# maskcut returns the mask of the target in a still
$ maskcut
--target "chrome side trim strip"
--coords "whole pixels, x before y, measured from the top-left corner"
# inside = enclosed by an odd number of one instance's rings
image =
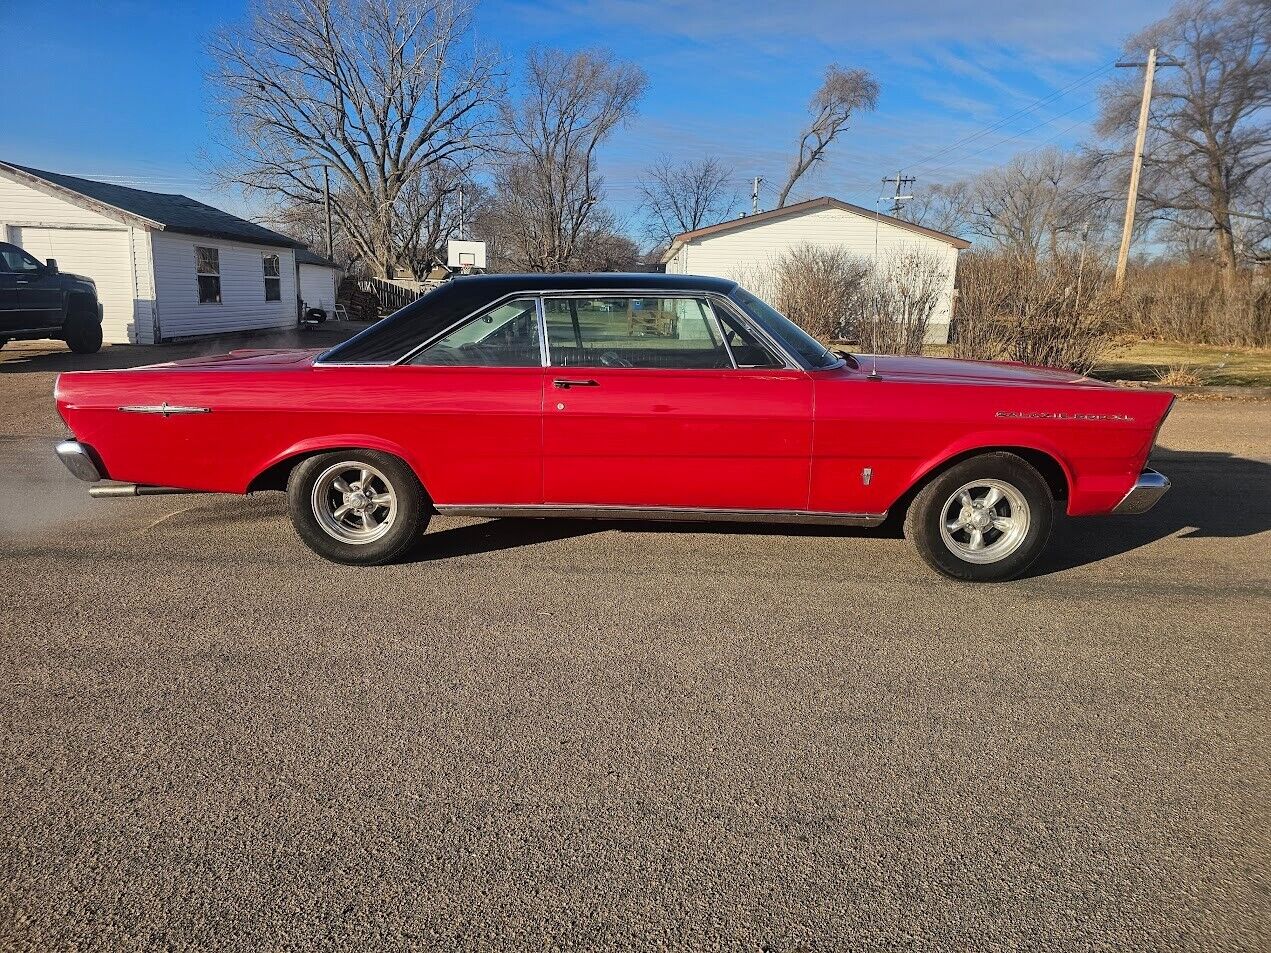
[[[128,405],[118,407],[119,412],[145,414],[160,414],[166,418],[173,415],[202,414],[211,412],[211,408],[205,407],[170,405],[165,401],[162,405]]]
[[[1164,475],[1152,469],[1145,469],[1137,479],[1134,485],[1111,513],[1118,515],[1140,515],[1151,510],[1169,490],[1171,486],[1169,479]]]
[[[739,522],[793,524],[816,524],[873,527],[882,524],[887,518],[888,513],[843,513],[790,510],[740,510],[682,507],[635,507],[600,505],[570,505],[548,504],[505,505],[465,504],[455,505],[439,504],[434,507],[438,514],[491,518],[564,518],[703,522]]]

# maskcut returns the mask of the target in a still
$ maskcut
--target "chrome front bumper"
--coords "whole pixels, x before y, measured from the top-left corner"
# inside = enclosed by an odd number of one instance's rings
[[[1138,478],[1135,484],[1112,512],[1118,515],[1137,515],[1148,512],[1169,491],[1171,484],[1167,477],[1153,469],[1145,469]]]
[[[86,482],[97,482],[102,480],[103,476],[97,463],[96,457],[91,448],[76,441],[70,440],[58,443],[55,450],[58,457],[75,477]]]

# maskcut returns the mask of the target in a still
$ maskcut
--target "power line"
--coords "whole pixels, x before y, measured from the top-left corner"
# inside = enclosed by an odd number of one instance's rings
[[[933,160],[1006,126],[1012,122],[1060,98],[1098,76],[1111,71],[1115,65],[1110,63],[1101,66],[1079,78],[1066,86],[1047,95],[1022,108],[987,127],[953,142],[934,152],[905,166],[904,171],[914,170]]]

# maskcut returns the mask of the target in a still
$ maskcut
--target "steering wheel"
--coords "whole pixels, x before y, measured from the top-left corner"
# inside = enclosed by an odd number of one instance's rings
[[[602,365],[606,367],[621,367],[630,368],[635,366],[630,361],[613,351],[608,351],[601,354],[600,359]]]

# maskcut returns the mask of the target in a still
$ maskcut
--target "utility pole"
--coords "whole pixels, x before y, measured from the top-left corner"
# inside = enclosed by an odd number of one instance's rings
[[[328,260],[333,260],[333,244],[332,211],[329,180],[329,167],[323,164],[326,230],[326,247]]]
[[[893,217],[903,209],[903,202],[912,199],[913,195],[901,195],[902,187],[912,185],[916,182],[916,178],[912,176],[904,176],[899,169],[894,177],[886,177],[881,181],[885,184],[894,183],[895,189],[892,207],[888,210]]]
[[[758,206],[759,198],[759,188],[765,179],[756,175],[753,180],[752,185],[752,214],[757,214],[759,210]]]
[[[458,231],[458,237],[460,241],[464,240],[464,190],[461,185],[458,190],[458,212],[459,216]]]
[[[1119,62],[1114,65],[1119,68],[1145,68],[1144,84],[1127,198],[1126,210],[1114,281],[1114,292],[1119,294],[1123,288],[1127,267],[1136,207],[1155,71],[1158,66],[1182,66],[1177,61],[1171,60],[1158,63],[1157,48],[1150,48],[1146,62]]]

